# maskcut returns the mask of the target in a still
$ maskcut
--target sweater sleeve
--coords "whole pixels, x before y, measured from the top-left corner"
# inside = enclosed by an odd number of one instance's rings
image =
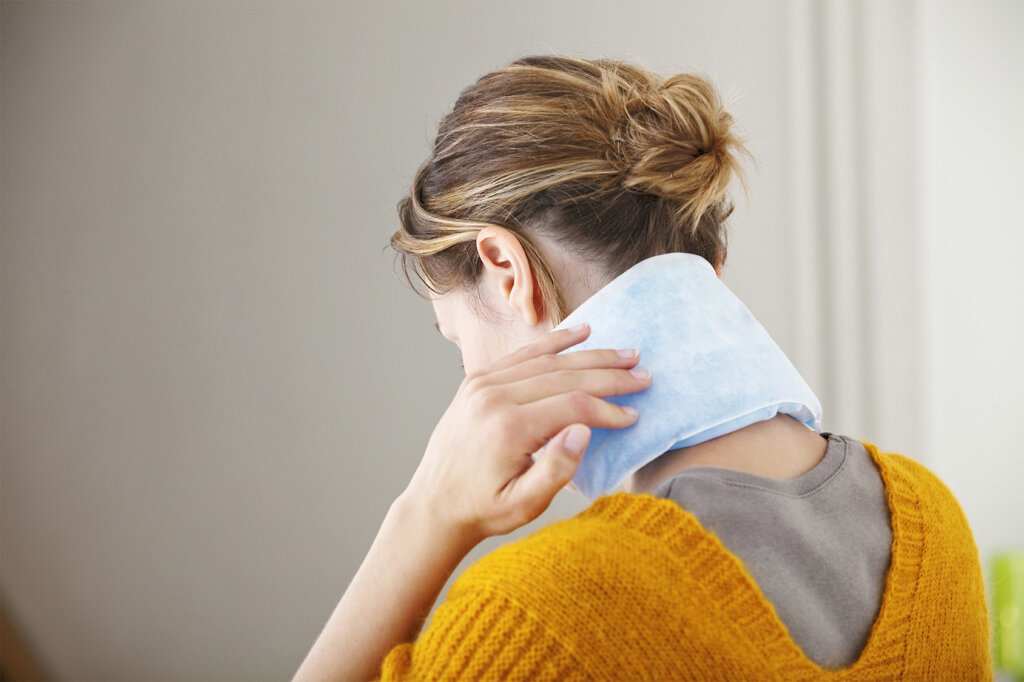
[[[578,680],[587,678],[582,665],[570,650],[534,616],[514,601],[487,586],[459,590],[457,598],[447,600],[438,607],[431,622],[415,642],[407,642],[392,648],[383,661],[379,681],[384,682],[399,680],[501,679],[506,680]]]

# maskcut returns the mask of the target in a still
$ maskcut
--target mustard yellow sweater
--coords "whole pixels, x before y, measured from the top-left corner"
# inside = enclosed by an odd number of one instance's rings
[[[926,468],[903,455],[882,452],[865,442],[884,480],[893,529],[892,558],[880,611],[860,658],[849,668],[833,671],[822,669],[803,655],[741,562],[691,514],[672,501],[643,494],[617,493],[600,497],[584,511],[494,551],[469,567],[453,584],[446,599],[417,640],[394,647],[383,661],[381,679],[651,680],[992,680],[989,622],[977,549],[962,510],[948,488]]]

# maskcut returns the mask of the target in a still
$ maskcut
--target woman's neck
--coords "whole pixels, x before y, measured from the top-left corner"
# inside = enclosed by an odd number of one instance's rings
[[[784,479],[796,478],[810,470],[824,458],[828,445],[828,439],[788,415],[781,413],[770,419],[759,421],[727,434],[693,446],[668,451],[643,467],[626,480],[625,489],[633,493],[646,493],[664,479],[687,468],[705,466],[738,470],[769,478]]]

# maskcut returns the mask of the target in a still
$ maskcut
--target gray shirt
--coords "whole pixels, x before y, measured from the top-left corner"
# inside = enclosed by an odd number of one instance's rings
[[[892,534],[884,487],[877,467],[862,443],[850,437],[824,432],[820,435],[828,440],[827,454],[814,468],[795,479],[775,479],[723,468],[695,467],[678,472],[654,486],[648,494],[672,500],[696,516],[704,528],[717,536],[726,548],[740,559],[805,655],[823,668],[839,668],[854,664],[865,644],[879,610],[890,561]]]

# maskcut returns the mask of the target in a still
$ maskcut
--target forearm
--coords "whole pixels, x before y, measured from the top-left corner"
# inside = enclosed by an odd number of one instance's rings
[[[442,588],[456,567],[477,542],[438,527],[428,515],[402,496],[391,506],[367,555],[318,638],[294,677],[293,682],[329,680],[368,680],[377,675],[382,660],[392,647],[415,638]]]

